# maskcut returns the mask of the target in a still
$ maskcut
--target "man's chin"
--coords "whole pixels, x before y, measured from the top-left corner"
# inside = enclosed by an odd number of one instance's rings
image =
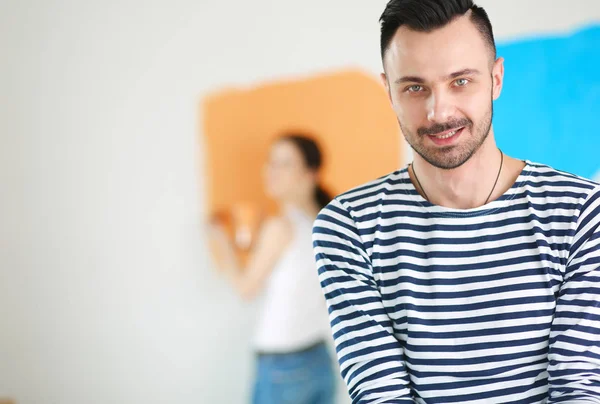
[[[458,168],[468,161],[472,154],[465,155],[464,153],[460,153],[455,146],[449,146],[433,151],[430,153],[421,153],[417,152],[421,157],[431,165],[437,168],[445,170],[450,170]]]

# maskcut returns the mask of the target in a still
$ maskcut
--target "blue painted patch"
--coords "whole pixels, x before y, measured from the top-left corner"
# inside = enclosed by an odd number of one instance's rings
[[[505,81],[501,97],[494,103],[494,127],[497,143],[503,151],[512,156],[542,163],[589,178],[593,177],[600,168],[600,132],[597,127],[600,116],[600,26],[593,26],[559,38],[541,38],[502,45],[498,45],[498,55],[505,58]]]

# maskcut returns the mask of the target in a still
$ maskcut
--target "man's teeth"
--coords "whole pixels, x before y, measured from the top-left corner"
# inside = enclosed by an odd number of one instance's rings
[[[453,131],[443,135],[436,135],[435,137],[439,139],[446,139],[451,137],[456,134],[458,130],[455,130]]]

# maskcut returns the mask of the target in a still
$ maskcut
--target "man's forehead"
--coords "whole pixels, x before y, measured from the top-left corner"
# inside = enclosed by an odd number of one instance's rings
[[[385,55],[384,62],[387,71],[392,68],[397,69],[433,69],[438,72],[444,65],[448,73],[459,66],[469,66],[481,68],[481,64],[486,64],[490,59],[489,51],[481,34],[470,20],[463,15],[441,28],[428,32],[415,31],[403,25],[399,28],[392,39]]]

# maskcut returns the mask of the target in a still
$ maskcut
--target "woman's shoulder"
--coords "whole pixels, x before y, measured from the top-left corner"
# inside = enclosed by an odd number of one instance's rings
[[[292,237],[293,230],[293,226],[291,220],[287,217],[283,215],[275,215],[267,217],[263,222],[261,232],[264,238],[270,240],[280,242],[288,242]]]

